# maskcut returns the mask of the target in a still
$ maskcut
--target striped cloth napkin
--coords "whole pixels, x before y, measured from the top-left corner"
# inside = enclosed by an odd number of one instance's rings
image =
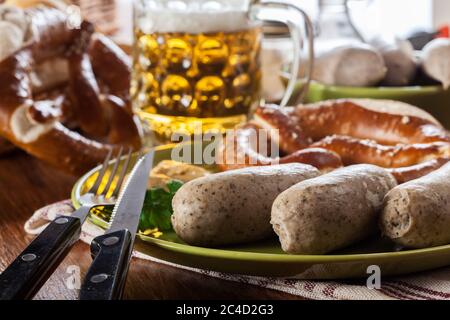
[[[308,299],[323,300],[450,300],[450,267],[424,273],[390,279],[382,282],[380,289],[368,289],[364,280],[338,281],[318,281],[248,276],[222,273],[208,270],[197,269],[173,264],[150,256],[138,251],[133,251],[133,257],[168,265],[217,278],[246,284],[250,284],[287,293]],[[70,215],[74,210],[69,199],[43,208],[35,212],[31,218],[26,222],[24,228],[27,233],[35,235],[40,233],[57,215]],[[83,226],[81,240],[86,243],[90,243],[93,238],[103,233],[102,229],[88,221]]]

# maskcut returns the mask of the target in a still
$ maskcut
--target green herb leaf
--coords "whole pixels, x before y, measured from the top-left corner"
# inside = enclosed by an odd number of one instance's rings
[[[173,180],[168,183],[167,182],[167,187],[171,194],[172,192],[173,196],[181,187],[183,184],[184,183],[178,180]]]
[[[166,184],[168,192],[163,188],[153,188],[147,191],[146,194],[140,220],[139,229],[142,231],[150,229],[157,228],[162,231],[168,231],[172,230],[171,217],[173,213],[172,202],[173,197],[175,194],[183,184],[181,181],[173,180]]]

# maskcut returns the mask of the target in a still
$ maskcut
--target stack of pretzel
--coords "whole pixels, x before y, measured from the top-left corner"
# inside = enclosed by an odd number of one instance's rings
[[[130,70],[129,57],[110,40],[101,34],[97,33],[89,22],[84,21],[78,26],[69,21],[70,17],[64,9],[53,7],[49,1],[45,1],[40,5],[24,8],[5,5],[0,5],[0,136],[29,153],[53,165],[75,174],[82,173],[104,159],[111,150],[135,150],[141,147],[141,132],[137,120],[132,112],[129,94]]]
[[[399,183],[403,183],[418,178],[438,169],[450,160],[450,135],[437,120],[422,110],[404,103],[384,100],[355,99],[351,100],[336,100],[294,107],[281,108],[276,106],[264,106],[257,109],[254,119],[237,130],[231,139],[224,140],[218,155],[223,171],[254,165],[266,165],[295,162],[310,164],[323,171],[330,171],[340,167],[356,164],[373,164],[387,169],[394,175]],[[269,145],[273,142],[278,143],[282,156],[273,158],[261,153],[258,147],[262,142]],[[250,143],[248,138],[258,130],[267,131],[264,135],[256,135],[260,140],[255,144]],[[236,159],[245,159],[237,162]]]

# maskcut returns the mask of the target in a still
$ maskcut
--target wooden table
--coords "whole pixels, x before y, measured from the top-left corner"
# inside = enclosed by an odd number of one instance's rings
[[[34,211],[48,204],[68,198],[72,186],[77,178],[57,171],[43,163],[17,150],[9,155],[0,157],[0,270],[4,269],[21,251],[33,238],[26,235],[23,229],[24,224]],[[286,294],[249,285],[245,285],[213,278],[155,263],[134,259],[131,264],[125,292],[125,299],[275,299],[295,299],[296,297]],[[66,280],[71,276],[67,271],[70,266],[79,266],[82,277],[91,263],[88,245],[81,243],[77,243],[71,252],[37,295],[35,299],[76,299],[78,294],[77,290],[71,290],[66,287]]]

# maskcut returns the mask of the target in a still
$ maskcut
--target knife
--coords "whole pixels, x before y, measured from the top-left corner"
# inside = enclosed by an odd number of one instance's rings
[[[111,226],[104,235],[94,238],[91,244],[91,250],[93,261],[86,275],[80,291],[80,300],[114,300],[121,299],[126,278],[128,271],[132,250],[138,226],[147,188],[147,182],[149,174],[153,164],[154,152],[153,150],[139,160],[133,169],[127,182],[113,210]]]

